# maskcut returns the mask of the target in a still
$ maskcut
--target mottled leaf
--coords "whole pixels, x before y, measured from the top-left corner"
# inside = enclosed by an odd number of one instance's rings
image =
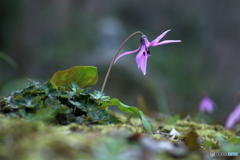
[[[145,118],[145,117],[142,111],[139,111],[138,108],[131,106],[126,105],[120,102],[118,99],[114,98],[115,99],[112,99],[108,102],[104,102],[103,101],[102,106],[106,107],[109,106],[114,105],[118,106],[119,109],[124,112],[131,112],[138,116],[141,119],[143,127],[149,134],[153,134],[151,126]]]
[[[82,88],[86,87],[87,86],[95,85],[98,79],[98,75],[97,68],[92,66],[75,66],[66,70],[58,71],[53,75],[50,81],[55,85],[59,87],[60,86],[64,86],[68,85],[72,82],[74,82],[80,86]]]

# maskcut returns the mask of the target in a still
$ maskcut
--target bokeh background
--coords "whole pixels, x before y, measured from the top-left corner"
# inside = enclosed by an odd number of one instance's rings
[[[158,111],[162,113],[187,115],[196,115],[198,111],[198,106],[202,96],[206,94],[215,101],[217,108],[211,115],[215,123],[224,123],[228,115],[239,101],[240,79],[240,52],[240,12],[239,7],[240,1],[211,0],[194,1],[190,0],[182,1],[170,0],[154,1],[134,0],[130,1],[126,0],[117,1],[107,0],[102,1],[96,0],[0,0],[0,96],[6,95],[14,90],[28,85],[27,78],[42,82],[48,81],[55,71],[66,69],[76,65],[89,65],[98,67],[99,73],[99,82],[93,89],[100,90],[105,75],[110,62],[121,43],[132,33],[139,30],[148,36],[150,41],[166,30],[172,29],[163,39],[182,40],[182,43],[170,44],[150,48],[152,56],[148,60],[147,73],[144,77],[137,67],[135,60],[135,54],[123,57],[114,65],[107,83],[105,90],[106,95],[119,98],[124,103],[138,107],[145,103],[150,111]],[[139,44],[139,34],[129,40],[120,53],[130,50],[135,50]]]

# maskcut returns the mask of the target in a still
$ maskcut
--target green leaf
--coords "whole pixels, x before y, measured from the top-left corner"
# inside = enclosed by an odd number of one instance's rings
[[[90,96],[92,99],[104,101],[109,101],[110,99],[110,97],[108,96],[104,96],[104,93],[103,93],[99,91],[96,91],[96,89],[92,95],[90,92]]]
[[[87,86],[95,85],[98,79],[98,75],[97,68],[92,66],[75,66],[66,70],[58,71],[53,75],[50,81],[55,85],[59,87],[60,86],[64,86],[68,85],[72,82],[74,82],[77,84],[82,88],[86,87]]]
[[[239,152],[240,148],[240,143],[235,144],[227,141],[228,140],[226,140],[221,136],[217,136],[217,139],[219,143],[219,145],[222,151],[227,152]]]
[[[114,105],[118,106],[119,109],[124,112],[131,112],[138,116],[141,119],[142,123],[142,124],[144,128],[149,134],[153,134],[151,126],[145,118],[143,112],[138,110],[138,108],[131,106],[126,105],[120,102],[118,99],[114,98],[115,99],[112,99],[108,102],[102,102],[102,106],[100,107],[105,107],[109,106]]]
[[[234,144],[240,144],[240,137],[230,137],[227,141]]]
[[[102,107],[100,104],[105,101],[108,102],[110,97],[104,95],[102,92],[96,91],[92,94],[88,92],[90,89],[89,87],[81,88],[74,81],[65,86],[56,87],[54,84],[49,81],[43,84],[38,83],[31,80],[30,85],[24,89],[12,92],[9,97],[0,97],[0,112],[11,117],[21,117],[33,120],[37,120],[65,125],[70,123],[87,124],[105,124],[122,123],[115,115],[109,113],[106,107]]]

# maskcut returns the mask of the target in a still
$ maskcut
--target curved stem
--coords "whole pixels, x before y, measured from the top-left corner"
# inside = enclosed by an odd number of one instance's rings
[[[110,72],[114,62],[118,54],[122,48],[125,43],[133,36],[137,34],[142,34],[142,35],[144,34],[140,31],[137,31],[135,32],[128,37],[121,45],[117,51],[114,57],[111,62],[105,77],[102,87],[101,92],[103,92],[108,78]]]

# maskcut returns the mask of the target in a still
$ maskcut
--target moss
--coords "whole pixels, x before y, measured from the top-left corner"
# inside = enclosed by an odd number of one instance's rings
[[[169,133],[173,127],[181,134],[175,137],[175,141],[178,141],[184,139],[190,131],[195,131],[197,134],[197,141],[199,142],[200,148],[205,149],[219,149],[218,139],[216,138],[220,137],[225,138],[223,139],[227,140],[233,137],[236,137],[235,133],[225,129],[223,126],[219,125],[211,125],[198,123],[191,121],[178,120],[176,124],[174,125],[163,125],[165,126],[161,128],[161,131],[164,132]]]
[[[34,159],[38,160],[59,159],[57,160],[74,159],[112,159],[117,157],[121,157],[118,159],[124,159],[124,154],[135,154],[143,156],[147,155],[151,158],[155,157],[155,159],[167,159],[165,160],[175,159],[176,157],[170,154],[163,152],[153,152],[150,150],[146,150],[138,139],[134,140],[138,143],[133,143],[128,139],[136,133],[141,137],[147,137],[155,139],[156,143],[162,140],[173,141],[181,141],[187,134],[191,130],[195,130],[199,137],[200,137],[206,142],[216,144],[219,151],[216,136],[213,135],[219,134],[227,138],[234,137],[234,133],[224,129],[222,126],[218,125],[199,124],[194,122],[182,121],[177,122],[174,127],[178,131],[183,133],[178,136],[173,140],[172,140],[161,134],[149,135],[145,133],[140,125],[138,125],[140,120],[132,119],[131,123],[125,124],[90,125],[83,124],[81,125],[74,123],[64,126],[49,124],[38,121],[32,121],[16,118],[10,118],[0,114],[0,159],[7,159],[30,160]],[[189,151],[182,157],[178,157],[181,159],[202,159],[202,156],[208,155],[208,151],[215,149],[213,148],[208,150],[205,148],[199,149],[197,150]],[[172,126],[166,124],[162,129],[170,131]],[[207,150],[206,153],[202,151]],[[136,121],[137,125],[134,124]]]

